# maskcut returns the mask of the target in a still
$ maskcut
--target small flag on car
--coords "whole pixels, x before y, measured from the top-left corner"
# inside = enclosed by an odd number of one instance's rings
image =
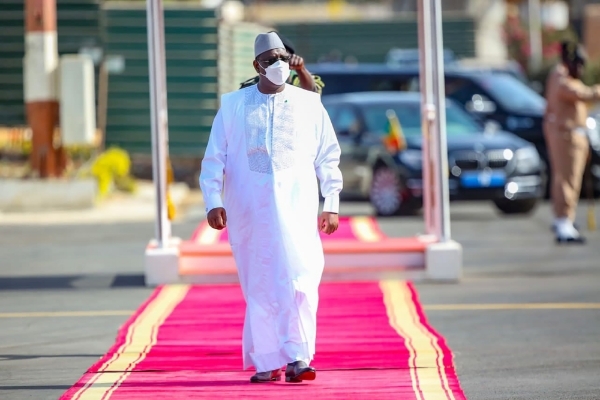
[[[387,134],[383,140],[384,144],[389,152],[395,155],[406,148],[406,142],[400,122],[394,110],[389,109],[386,113],[386,116],[388,120],[387,129]]]

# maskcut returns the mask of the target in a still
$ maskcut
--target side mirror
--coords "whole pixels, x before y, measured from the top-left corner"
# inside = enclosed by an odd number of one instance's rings
[[[474,95],[470,101],[466,103],[466,108],[470,113],[489,114],[495,112],[497,108],[495,103],[484,96],[478,95]]]

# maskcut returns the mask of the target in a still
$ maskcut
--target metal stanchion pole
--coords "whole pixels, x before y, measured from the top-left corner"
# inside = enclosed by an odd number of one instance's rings
[[[432,36],[433,43],[431,47],[433,51],[433,68],[432,72],[434,85],[433,99],[437,109],[437,118],[435,123],[436,135],[434,135],[435,149],[433,156],[435,163],[435,175],[437,191],[436,195],[438,206],[436,209],[440,241],[445,242],[451,240],[450,221],[450,213],[448,179],[449,177],[446,122],[445,81],[443,46],[442,9],[442,0],[432,0],[433,4],[433,13]]]
[[[146,249],[145,256],[145,281],[147,286],[175,283],[180,282],[179,269],[179,262],[180,254],[179,249],[180,239],[171,236],[171,226],[168,216],[167,193],[167,185],[168,127],[167,91],[166,82],[166,62],[164,32],[164,21],[162,0],[147,0],[147,18],[151,119],[153,173],[153,177],[156,193],[156,240],[152,241]]]
[[[450,229],[448,177],[448,161],[447,156],[444,71],[441,0],[419,0],[419,19],[420,81],[422,97],[423,154],[423,192],[426,233],[434,237],[436,241],[428,244],[425,253],[425,261],[426,277],[434,280],[457,281],[462,274],[462,245],[451,240]]]
[[[450,241],[449,195],[448,188],[448,168],[445,117],[444,61],[443,54],[442,21],[441,0],[421,0],[419,4],[419,37],[420,59],[420,82],[422,97],[423,154],[423,178],[425,219],[427,234],[434,235],[440,242]]]
[[[156,222],[156,241],[159,248],[167,247],[171,234],[171,227],[168,218],[166,192],[167,183],[166,168],[166,163],[168,152],[168,118],[166,84],[166,72],[164,30],[164,22],[162,0],[147,0],[147,23],[150,88],[151,122],[152,146],[153,178],[155,184],[157,213]]]
[[[430,51],[431,35],[431,12],[430,5],[428,0],[419,0],[418,5],[419,60],[420,66],[420,81],[423,139],[422,149],[423,155],[423,205],[425,224],[425,232],[429,235],[437,235],[435,225],[433,208],[435,203],[434,198],[435,191],[433,187],[434,183],[433,175],[433,167],[430,156],[431,150],[432,119],[429,115],[434,112],[431,100],[433,96],[432,89],[432,82],[430,78],[432,68]]]

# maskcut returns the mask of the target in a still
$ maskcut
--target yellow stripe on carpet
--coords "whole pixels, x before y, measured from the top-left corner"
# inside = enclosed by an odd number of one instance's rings
[[[357,238],[361,241],[366,242],[376,242],[381,240],[382,238],[379,232],[374,227],[373,219],[369,217],[350,217],[350,223],[352,231]]]
[[[443,353],[437,342],[437,338],[421,322],[415,305],[412,299],[411,292],[406,282],[393,280],[380,281],[380,287],[384,295],[384,300],[390,324],[405,341],[405,345],[410,353],[409,364],[413,388],[416,398],[420,400],[455,399],[449,387],[447,378],[443,364]]]
[[[146,356],[157,341],[158,330],[173,310],[184,298],[190,288],[189,285],[164,286],[160,292],[130,326],[124,343],[108,362],[104,364],[89,382],[76,393],[73,399],[87,400],[100,399],[104,400],[109,399],[112,394],[131,372]]]
[[[222,231],[217,230],[210,227],[207,222],[204,227],[198,236],[196,242],[200,244],[207,245],[213,244],[217,243],[221,235]]]

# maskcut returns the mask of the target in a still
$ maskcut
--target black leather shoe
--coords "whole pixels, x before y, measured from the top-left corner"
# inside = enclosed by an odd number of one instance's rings
[[[279,381],[281,378],[281,369],[277,369],[277,370],[262,372],[257,372],[256,374],[251,377],[250,382],[253,383],[263,383],[275,381]]]
[[[285,373],[286,378],[286,382],[295,383],[299,383],[305,380],[314,380],[316,377],[316,371],[313,367],[309,367],[304,361],[297,361],[292,363],[287,364],[287,367]]]
[[[568,237],[566,238],[557,236],[556,239],[556,243],[559,244],[585,244],[586,240],[585,237],[581,236],[575,237]]]

